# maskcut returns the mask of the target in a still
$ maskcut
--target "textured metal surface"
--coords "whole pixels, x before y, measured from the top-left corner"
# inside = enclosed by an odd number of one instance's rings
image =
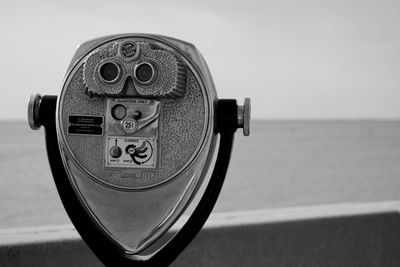
[[[108,43],[100,47],[88,55],[84,63],[84,81],[86,88],[86,93],[91,96],[111,96],[120,95],[124,93],[125,84],[128,78],[132,78],[134,84],[135,92],[142,96],[147,96],[169,98],[176,98],[181,97],[185,94],[186,84],[186,67],[183,62],[171,53],[165,50],[157,49],[153,49],[149,43],[145,42],[138,42],[137,45],[140,49],[139,56],[136,60],[128,60],[121,55],[121,47],[127,41],[132,41],[134,40],[124,40]],[[122,67],[122,76],[117,83],[112,85],[106,84],[99,78],[98,71],[99,66],[104,62],[108,62],[111,60]],[[152,63],[156,70],[156,81],[151,85],[142,85],[136,78],[135,71],[137,66],[144,62]]]
[[[188,163],[191,157],[194,153],[201,142],[206,117],[204,97],[199,84],[191,72],[188,73],[187,93],[183,97],[178,100],[161,100],[160,128],[159,167],[155,170],[143,170],[134,168],[128,169],[111,169],[105,167],[105,153],[104,149],[106,142],[106,136],[93,136],[69,135],[67,131],[69,124],[69,115],[95,115],[104,116],[106,113],[106,98],[91,98],[84,94],[85,88],[82,76],[82,67],[74,74],[68,85],[64,95],[64,99],[62,107],[63,115],[62,119],[65,138],[73,154],[83,167],[96,178],[109,184],[129,188],[134,188],[152,185],[162,182],[172,176]]]

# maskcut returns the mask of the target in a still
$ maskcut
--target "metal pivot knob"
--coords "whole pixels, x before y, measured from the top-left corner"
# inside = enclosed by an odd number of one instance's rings
[[[119,146],[115,145],[117,146],[113,146],[110,150],[110,156],[113,158],[119,158],[122,154],[122,150]]]
[[[250,132],[250,125],[251,107],[250,98],[245,98],[244,104],[242,105],[238,105],[238,115],[237,113],[238,126],[239,128],[243,128],[243,135],[245,136],[249,136]]]
[[[34,94],[36,95],[31,95],[28,104],[28,123],[31,129],[33,130],[37,130],[39,129],[41,125],[39,117],[40,103],[42,98],[40,94]]]

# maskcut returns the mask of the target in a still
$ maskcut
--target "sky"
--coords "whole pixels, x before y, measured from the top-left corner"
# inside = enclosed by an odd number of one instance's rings
[[[400,118],[400,1],[383,0],[379,1],[360,0],[308,1],[293,0],[283,1],[226,1],[116,1],[44,1],[1,1],[0,8],[1,55],[0,75],[3,100],[0,106],[0,120],[26,120],[27,99],[34,93],[59,95],[67,66],[78,44],[93,38],[118,33],[152,33],[170,36],[193,43],[204,56],[212,74],[219,98],[236,98],[241,104],[246,96],[252,99],[252,117],[256,119],[341,119]]]

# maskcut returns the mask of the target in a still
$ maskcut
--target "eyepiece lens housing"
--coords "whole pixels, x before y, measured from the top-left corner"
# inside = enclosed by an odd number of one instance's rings
[[[109,82],[113,82],[117,80],[119,76],[120,72],[120,69],[118,65],[114,63],[110,62],[107,62],[100,66],[99,72],[100,76],[104,81]]]
[[[140,64],[135,68],[135,76],[136,80],[142,84],[150,84],[154,79],[155,73],[154,68],[150,63],[144,62]]]

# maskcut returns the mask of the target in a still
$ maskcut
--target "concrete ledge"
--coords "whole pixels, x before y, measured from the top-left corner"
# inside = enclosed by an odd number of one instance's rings
[[[354,204],[345,204],[305,207],[213,214],[202,231],[172,266],[322,266],[400,266],[400,201],[389,202]],[[0,266],[103,266],[82,241],[72,225],[43,227],[7,229],[0,231]],[[179,223],[172,230],[173,232],[180,227]]]

